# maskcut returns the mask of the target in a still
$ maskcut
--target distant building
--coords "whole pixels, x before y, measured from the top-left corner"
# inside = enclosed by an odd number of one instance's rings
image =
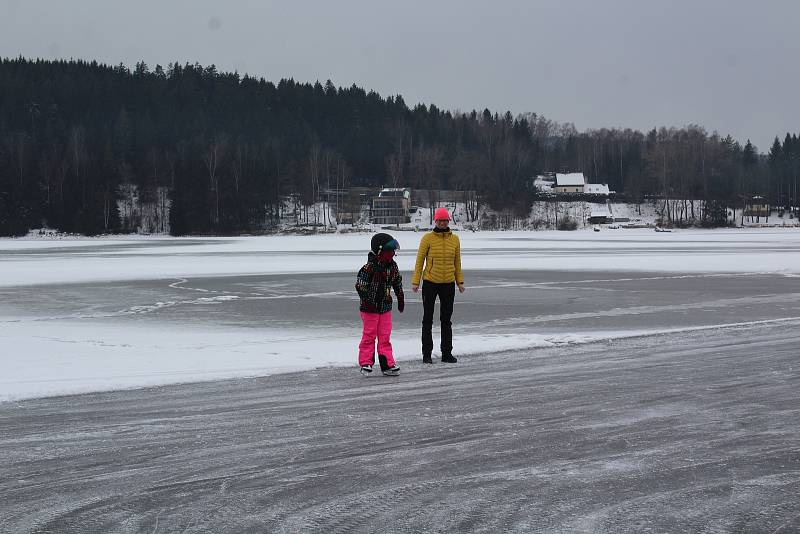
[[[588,221],[591,224],[605,224],[614,222],[614,218],[607,205],[592,205]]]
[[[744,212],[744,216],[753,217],[768,217],[770,213],[770,206],[762,196],[754,196],[745,205]]]
[[[583,173],[569,173],[565,174],[557,173],[555,186],[553,188],[553,192],[558,193],[584,193],[585,179]]]
[[[380,225],[402,224],[410,222],[411,195],[409,190],[405,188],[383,188],[377,196],[372,198],[371,214],[370,218],[372,223]]]
[[[607,184],[585,184],[584,189],[584,194],[591,194],[609,196],[610,192],[609,188]]]
[[[555,182],[552,187],[552,192],[559,194],[580,194],[610,196],[611,192],[607,184],[595,184],[587,183],[586,179],[583,173],[555,173]],[[539,190],[544,191],[546,182],[542,177],[537,177],[535,184]]]

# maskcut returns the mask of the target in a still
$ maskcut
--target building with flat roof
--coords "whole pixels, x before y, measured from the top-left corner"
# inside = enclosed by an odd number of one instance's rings
[[[607,184],[585,184],[583,193],[587,194],[591,194],[609,196],[610,192],[609,188]]]
[[[373,224],[384,225],[410,223],[410,215],[409,210],[411,206],[411,197],[409,189],[403,188],[384,188],[379,192],[378,196],[372,198],[372,204],[371,208],[370,219]]]

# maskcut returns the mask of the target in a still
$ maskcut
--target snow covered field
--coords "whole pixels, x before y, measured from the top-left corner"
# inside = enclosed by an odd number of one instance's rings
[[[354,365],[359,329],[352,279],[365,258],[370,234],[331,234],[327,235],[224,238],[117,238],[54,240],[0,239],[0,360],[0,401],[42,396],[266,374],[321,367]],[[800,273],[800,231],[794,229],[692,230],[657,233],[650,230],[619,229],[596,232],[461,232],[463,258],[468,290],[457,302],[455,322],[458,355],[581,342],[750,322],[790,320],[800,314],[792,287]],[[397,316],[393,340],[399,363],[418,358],[419,296],[410,293],[410,274],[421,233],[397,232],[402,249],[397,261],[404,275],[410,305],[405,314]],[[679,300],[665,301],[691,283],[697,284]],[[706,290],[714,295],[692,302]],[[649,289],[645,300],[635,299]],[[568,308],[575,301],[582,308]]]

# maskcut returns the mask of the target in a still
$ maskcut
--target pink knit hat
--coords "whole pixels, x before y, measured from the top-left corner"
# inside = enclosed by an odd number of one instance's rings
[[[434,215],[434,219],[435,221],[442,220],[451,220],[450,214],[446,208],[441,207],[436,209]]]

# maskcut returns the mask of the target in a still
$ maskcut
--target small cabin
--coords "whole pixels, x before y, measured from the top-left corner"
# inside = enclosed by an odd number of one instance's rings
[[[754,196],[745,205],[744,212],[744,216],[751,217],[768,217],[770,213],[770,208],[769,204],[763,196]]]

